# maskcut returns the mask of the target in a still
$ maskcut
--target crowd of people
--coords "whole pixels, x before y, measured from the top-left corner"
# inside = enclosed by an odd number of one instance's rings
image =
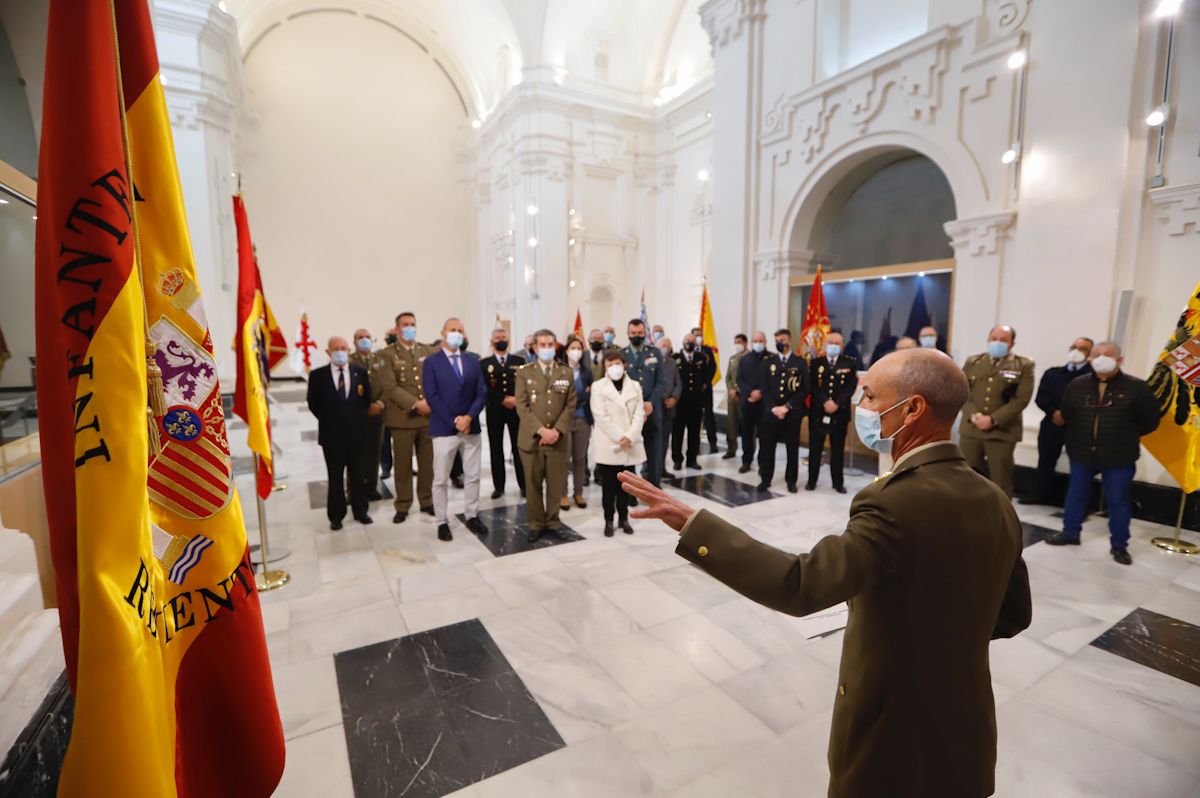
[[[584,488],[594,480],[600,484],[606,535],[633,532],[628,509],[636,501],[619,486],[619,473],[638,470],[655,487],[686,469],[697,470],[703,436],[712,454],[719,451],[713,392],[718,366],[715,352],[698,327],[685,333],[677,350],[661,326],[634,319],[627,323],[622,347],[612,326],[562,340],[545,328],[525,337],[522,352],[512,351],[506,328],[491,331],[488,357],[471,354],[462,320],[449,318],[432,344],[419,343],[416,315],[401,313],[378,351],[368,330],[357,330],[352,343],[335,335],[328,343],[330,365],[313,371],[309,381],[309,407],[318,418],[329,478],[328,516],[332,529],[340,529],[349,504],[355,520],[371,524],[367,502],[380,499],[379,481],[395,471],[394,524],[406,521],[415,501],[419,511],[436,517],[439,539],[452,540],[447,505],[450,485],[464,489],[464,525],[479,536],[489,532],[479,515],[482,416],[488,433],[493,500],[506,493],[507,473],[504,441],[508,438],[516,483],[525,500],[529,537],[564,533],[560,512],[587,505]],[[777,329],[771,342],[763,331],[737,335],[723,375],[728,398],[723,459],[741,458],[739,474],[757,470],[757,491],[771,491],[779,444],[785,448],[785,488],[799,492],[802,421],[807,418],[808,452],[805,490],[817,489],[827,443],[831,489],[846,494],[843,463],[850,423],[856,423],[859,440],[868,445],[870,415],[852,410],[863,370],[860,332],[847,343],[839,331],[829,333],[815,356],[797,354],[789,329]],[[1145,382],[1122,372],[1119,345],[1080,338],[1071,343],[1066,364],[1045,371],[1035,400],[1045,416],[1039,431],[1037,485],[1025,502],[1054,502],[1056,465],[1065,446],[1071,465],[1062,531],[1047,542],[1057,545],[1077,544],[1095,476],[1100,474],[1108,511],[1113,559],[1129,565],[1130,489],[1142,438],[1158,425],[1157,402]],[[1023,434],[1023,412],[1034,396],[1034,362],[1015,352],[1016,332],[1000,324],[990,332],[985,351],[967,358],[962,367],[970,391],[957,425],[959,445],[968,465],[988,475],[1011,500],[1014,493],[1014,451]],[[894,350],[942,348],[938,333],[932,326],[894,342]],[[889,348],[872,353],[872,363],[888,356]]]

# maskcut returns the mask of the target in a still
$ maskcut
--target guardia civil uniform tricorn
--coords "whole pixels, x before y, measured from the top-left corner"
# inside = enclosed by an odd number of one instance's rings
[[[545,530],[557,533],[561,530],[559,500],[565,494],[567,478],[567,456],[569,444],[569,432],[577,401],[572,369],[558,362],[537,360],[516,370],[516,409],[519,417],[518,444],[525,474],[526,496],[530,539],[535,540]],[[542,444],[541,430],[545,428],[556,430],[559,436],[553,444]],[[542,330],[537,337],[543,339],[554,334]]]
[[[969,382],[969,397],[963,408],[959,431],[962,452],[971,467],[981,469],[985,466],[991,479],[1011,498],[1013,494],[1014,449],[1023,436],[1023,412],[1033,398],[1035,361],[1012,352],[1016,332],[1010,327],[1001,325],[993,329],[989,337],[988,351],[968,357],[962,369]]]

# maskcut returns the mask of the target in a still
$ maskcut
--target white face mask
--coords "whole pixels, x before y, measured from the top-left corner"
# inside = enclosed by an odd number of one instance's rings
[[[739,354],[743,354],[746,350],[746,346],[740,343],[736,345],[736,350]]]
[[[1106,355],[1102,355],[1092,358],[1092,367],[1095,372],[1102,375],[1109,374],[1116,371],[1118,367],[1118,363],[1116,359]]]
[[[1070,351],[1068,357],[1068,362],[1072,364],[1079,365],[1086,361],[1087,355],[1081,350],[1072,348]]]
[[[582,350],[578,349],[571,349],[567,351],[568,360],[573,364],[579,363],[583,354]]]
[[[624,377],[625,369],[623,365],[619,363],[615,363],[608,366],[606,370],[606,374],[610,380],[615,381],[621,380]]]

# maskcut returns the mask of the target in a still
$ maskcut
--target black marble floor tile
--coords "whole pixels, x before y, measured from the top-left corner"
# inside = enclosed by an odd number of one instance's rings
[[[54,798],[73,725],[74,700],[69,691],[65,674],[60,676],[0,764],[0,798]]]
[[[1023,521],[1021,523],[1023,530],[1023,545],[1027,547],[1035,543],[1043,541],[1052,536],[1058,533],[1061,529],[1051,528]]]
[[[1093,646],[1191,683],[1200,687],[1200,627],[1183,621],[1142,608],[1137,608],[1091,643]]]
[[[442,796],[565,746],[564,742],[479,620],[473,620],[334,655],[354,790],[358,798],[399,795],[432,798]]]
[[[302,442],[314,442],[318,441],[318,430],[302,430],[300,438]]]
[[[701,497],[729,507],[736,507],[780,497],[781,494],[773,492],[759,493],[756,485],[712,473],[678,477],[672,480],[664,479],[664,484],[690,492]]]
[[[488,535],[475,535],[495,556],[502,556],[583,540],[582,536],[563,522],[561,535],[547,531],[543,532],[534,543],[529,541],[528,511],[527,504],[523,503],[480,510],[479,517],[489,529]],[[560,513],[560,521],[564,521],[570,516],[570,511]],[[456,517],[461,521],[466,521],[465,514],[459,513]]]

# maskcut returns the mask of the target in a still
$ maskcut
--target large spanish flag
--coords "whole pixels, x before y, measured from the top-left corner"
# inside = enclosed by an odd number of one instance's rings
[[[1157,429],[1142,440],[1145,446],[1176,480],[1186,494],[1200,489],[1200,283],[1177,320],[1176,328],[1153,369],[1149,382],[1159,401],[1161,420]]]
[[[699,325],[705,345],[712,347],[715,363],[715,371],[712,380],[712,385],[717,385],[720,381],[721,377],[719,345],[712,314],[712,310],[707,289],[706,279],[703,284],[702,300]]]
[[[51,0],[39,183],[36,283],[39,424],[45,490],[68,676],[75,699],[74,727],[59,781],[59,796],[137,795],[152,796],[270,795],[282,773],[284,747],[241,510],[232,486],[230,458],[212,346],[201,304],[146,0]]]
[[[286,340],[265,298],[254,246],[250,234],[244,200],[238,195],[233,198],[234,215],[237,232],[239,263],[239,285],[237,305],[238,323],[235,339],[238,376],[232,410],[248,424],[248,444],[257,456],[256,486],[259,497],[266,500],[273,487],[274,469],[267,390],[271,369],[287,357]]]
[[[819,265],[812,287],[801,329],[799,354],[811,358],[819,357],[824,348],[826,339],[831,331],[831,327],[823,291],[822,274],[822,267]]]

